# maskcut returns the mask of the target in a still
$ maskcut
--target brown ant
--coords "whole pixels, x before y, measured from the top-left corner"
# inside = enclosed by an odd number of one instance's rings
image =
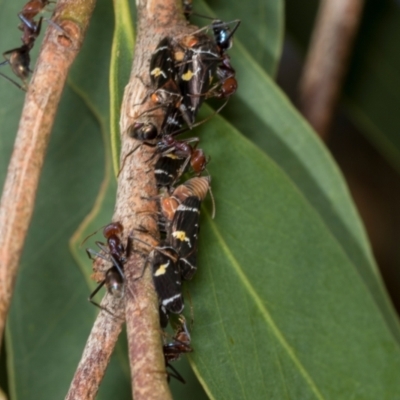
[[[167,372],[167,378],[169,382],[171,376],[183,383],[186,383],[182,376],[180,374],[171,364],[171,362],[179,360],[182,354],[193,352],[193,348],[190,346],[191,340],[190,334],[186,325],[185,319],[181,314],[179,317],[180,325],[172,339],[170,343],[163,345],[163,350],[166,368],[168,368],[173,372]]]
[[[125,278],[123,270],[123,266],[129,253],[130,247],[130,242],[128,239],[128,245],[126,250],[121,241],[120,236],[123,232],[123,225],[119,222],[114,222],[105,226],[103,230],[103,235],[107,240],[107,244],[97,241],[95,243],[106,255],[95,251],[91,249],[85,249],[90,259],[95,259],[92,257],[99,257],[108,261],[111,259],[112,267],[107,270],[105,277],[94,290],[89,297],[89,301],[93,304],[101,308],[103,308],[93,300],[94,297],[103,286],[105,285],[109,293],[119,298],[123,296],[123,289]]]
[[[24,26],[29,27],[32,31],[36,31],[38,24],[33,20],[37,15],[45,9],[45,7],[51,3],[56,3],[48,0],[29,0],[25,5],[20,13],[18,13],[18,16],[22,22],[21,26],[19,28],[24,31]]]
[[[22,42],[23,42],[22,46],[4,52],[3,55],[6,60],[0,64],[1,65],[9,64],[13,72],[18,78],[22,80],[23,85],[21,85],[1,72],[0,75],[7,79],[21,90],[26,90],[27,86],[27,79],[32,71],[30,68],[30,52],[34,45],[40,33],[42,24],[43,16],[37,22],[33,19],[49,4],[55,2],[47,0],[30,0],[25,5],[22,10],[18,15],[21,22],[19,29],[23,31]],[[51,21],[48,21],[58,29],[62,29]]]
[[[19,47],[4,52],[3,55],[6,60],[0,64],[1,65],[9,64],[14,74],[23,81],[23,85],[22,86],[1,72],[0,74],[12,83],[22,90],[26,90],[28,77],[31,72],[30,65],[30,52],[34,45],[36,39],[40,33],[42,21],[41,17],[39,21],[35,26],[35,29],[31,29],[26,25],[24,25],[23,45]]]

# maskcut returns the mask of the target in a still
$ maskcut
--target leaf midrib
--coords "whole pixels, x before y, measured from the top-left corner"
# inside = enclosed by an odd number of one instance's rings
[[[273,334],[286,352],[288,356],[292,361],[306,382],[317,399],[323,400],[325,399],[312,378],[304,367],[292,348],[275,322],[268,310],[263,303],[261,299],[254,290],[247,277],[243,272],[238,262],[229,249],[225,241],[216,226],[216,225],[211,219],[209,215],[207,215],[212,230],[220,244],[220,247],[236,272],[247,290],[249,295],[252,297],[257,307],[258,307],[266,322],[269,326]]]

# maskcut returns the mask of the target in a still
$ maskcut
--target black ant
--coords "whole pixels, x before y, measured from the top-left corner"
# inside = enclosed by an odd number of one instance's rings
[[[125,278],[123,270],[123,266],[126,261],[126,258],[129,252],[129,242],[126,250],[121,242],[120,236],[123,232],[123,227],[121,223],[117,222],[113,222],[105,226],[103,230],[103,235],[107,240],[107,244],[97,241],[95,243],[108,257],[91,249],[85,249],[90,259],[95,259],[92,257],[99,257],[108,261],[111,259],[112,267],[108,269],[103,280],[99,284],[89,297],[89,301],[93,304],[101,308],[103,308],[93,300],[94,297],[103,286],[105,285],[109,293],[119,298],[123,296],[123,289]]]
[[[0,65],[9,64],[13,72],[16,76],[22,80],[23,84],[22,86],[16,82],[12,79],[1,73],[0,74],[12,83],[22,90],[26,90],[27,82],[30,73],[32,72],[30,68],[30,52],[34,45],[36,39],[40,33],[41,27],[42,19],[41,17],[37,25],[35,25],[35,29],[32,29],[25,25],[24,27],[23,44],[22,46],[7,51],[2,54],[6,60],[0,64]]]
[[[18,16],[22,23],[19,25],[19,29],[23,31],[22,42],[23,42],[22,46],[4,52],[3,55],[6,60],[0,64],[1,65],[9,64],[13,72],[18,78],[22,80],[23,85],[21,85],[1,72],[0,75],[7,79],[21,90],[26,90],[27,86],[27,79],[32,71],[30,68],[30,53],[40,33],[42,24],[43,16],[37,21],[33,20],[48,4],[53,3],[53,1],[45,0],[31,0],[27,2]],[[57,29],[61,29],[55,24],[50,21]]]
[[[185,319],[181,314],[179,317],[180,325],[172,339],[170,343],[163,345],[163,350],[166,368],[168,368],[173,372],[167,372],[168,376],[167,378],[169,382],[171,376],[183,383],[186,383],[182,376],[180,374],[171,364],[171,362],[179,360],[182,354],[193,352],[193,348],[190,346],[191,340],[190,334],[187,327]]]

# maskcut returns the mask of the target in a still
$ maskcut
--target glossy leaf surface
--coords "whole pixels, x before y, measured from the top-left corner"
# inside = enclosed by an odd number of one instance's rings
[[[312,132],[266,74],[274,71],[282,32],[277,28],[266,39],[266,52],[259,56],[251,47],[252,35],[239,35],[230,54],[241,86],[225,112],[231,125],[218,116],[193,133],[202,137],[201,145],[211,157],[209,168],[217,204],[216,220],[209,219],[211,205],[208,199],[203,210],[198,274],[188,286],[194,305],[193,354],[190,361],[211,398],[363,398],[393,398],[400,390],[396,378],[399,367],[398,325],[380,284],[364,232],[336,166]],[[86,236],[110,221],[116,189],[111,164],[109,134],[112,125],[114,149],[118,147],[117,116],[123,80],[131,67],[113,53],[111,87],[108,81],[111,49],[128,49],[132,29],[119,19],[112,47],[113,12],[110,4],[99,4],[82,54],[74,67],[53,134],[37,201],[37,207],[21,266],[7,337],[10,385],[15,399],[32,398],[32,392],[42,399],[62,398],[65,394],[97,311],[85,301],[95,284],[89,280],[91,266],[80,243]],[[129,369],[123,342],[117,348],[98,398],[130,398]],[[1,91],[1,113],[4,123],[0,125],[1,153],[8,154],[17,122],[6,119],[15,103]],[[280,27],[281,2],[268,2],[259,15],[266,15],[268,27]],[[194,382],[180,388],[176,398],[205,398]],[[241,4],[242,32],[252,32],[255,19],[247,21]],[[93,241],[102,237],[100,232],[83,246],[93,247]],[[232,18],[221,8],[217,13],[224,19]],[[179,371],[190,381],[190,375],[177,364]],[[69,252],[68,240],[72,237],[73,258]],[[242,134],[249,136],[260,148],[255,147]],[[113,111],[109,112],[109,86]]]
[[[195,328],[193,334],[193,346],[203,349],[193,354],[193,362],[203,381],[207,391],[217,398],[264,398],[260,393],[277,398],[342,398],[351,393],[357,398],[389,398],[399,391],[395,369],[400,360],[398,345],[368,289],[342,248],[326,227],[316,211],[298,190],[279,166],[221,121],[208,128],[203,141],[210,145],[210,154],[221,162],[210,166],[210,174],[219,176],[213,187],[214,195],[218,199],[216,220],[210,220],[207,206],[201,236],[201,247],[208,250],[201,253],[199,273],[190,287],[195,311]]]

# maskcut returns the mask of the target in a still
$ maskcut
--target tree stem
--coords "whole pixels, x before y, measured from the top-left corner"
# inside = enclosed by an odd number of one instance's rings
[[[47,147],[56,112],[69,69],[80,49],[96,0],[59,0],[52,19],[66,34],[55,28],[49,23],[35,70],[28,88],[12,155],[9,165],[0,205],[0,343],[2,337],[23,247],[33,212],[38,184]]]

